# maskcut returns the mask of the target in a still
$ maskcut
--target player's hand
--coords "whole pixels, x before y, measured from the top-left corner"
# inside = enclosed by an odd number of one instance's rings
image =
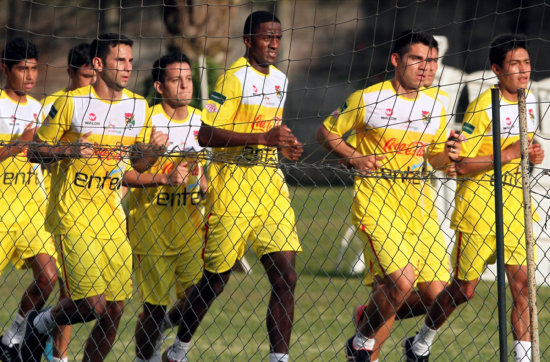
[[[451,130],[450,134],[447,141],[446,140],[444,152],[448,159],[452,162],[458,162],[461,151],[462,143],[465,139],[464,135],[460,134],[461,133],[454,130]]]
[[[348,166],[356,170],[357,170],[363,174],[367,174],[372,172],[382,167],[381,161],[386,157],[382,155],[381,156],[377,155],[371,155],[365,156],[356,152],[348,159],[347,164]]]
[[[94,156],[94,149],[92,144],[88,141],[88,137],[93,133],[90,131],[80,137],[76,143],[71,146],[71,153],[73,157],[80,158],[89,158]]]
[[[450,178],[456,178],[457,176],[457,172],[455,163],[451,163],[445,170],[445,174]]]
[[[303,144],[297,140],[296,141],[295,139],[294,144],[281,147],[280,149],[283,156],[284,157],[289,160],[294,162],[298,160],[301,156],[304,150],[303,148]]]
[[[180,162],[168,175],[167,179],[169,185],[174,186],[178,186],[183,184],[187,184],[190,172],[188,162]]]
[[[285,125],[279,125],[281,126],[276,126],[272,128],[272,129],[265,133],[265,145],[273,147],[279,147],[290,146],[294,145],[298,142],[296,137],[292,133],[290,129]]]
[[[156,129],[153,125],[150,138],[150,143],[153,147],[153,151],[158,154],[162,154],[166,152],[168,145],[169,138],[167,134],[161,132],[156,130]]]
[[[29,123],[24,129],[23,134],[22,132],[21,136],[16,140],[23,143],[27,143],[32,141],[36,132],[37,128],[35,124],[36,123]]]
[[[541,164],[544,160],[544,155],[545,157],[544,151],[538,143],[530,143],[528,151],[529,151],[529,161],[534,164],[536,165]]]

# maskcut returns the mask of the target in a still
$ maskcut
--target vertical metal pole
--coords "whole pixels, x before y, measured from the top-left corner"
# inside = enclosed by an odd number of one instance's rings
[[[540,362],[538,324],[538,314],[536,302],[536,287],[535,272],[536,266],[534,254],[533,223],[530,186],[529,161],[528,148],[529,144],[526,111],[526,93],[525,89],[518,89],[518,101],[520,128],[521,159],[522,185],[524,204],[525,240],[526,241],[527,261],[528,292],[529,298],[530,326],[532,347],[531,345],[532,362]]]
[[[495,212],[496,251],[497,257],[497,279],[498,301],[498,317],[499,333],[500,361],[504,362],[508,360],[506,322],[507,324],[506,310],[505,273],[504,263],[503,224],[502,172],[501,149],[500,118],[500,97],[499,88],[495,86],[491,89],[492,103],[492,125],[493,147],[494,171]]]

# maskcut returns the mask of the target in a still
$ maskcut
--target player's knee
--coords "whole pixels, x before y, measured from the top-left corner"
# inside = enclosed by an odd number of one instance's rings
[[[296,283],[297,285],[298,276],[294,268],[289,268],[281,273],[280,273],[278,277],[274,278],[273,283],[273,289],[278,293],[284,293],[289,291],[291,292],[295,289]]]
[[[50,268],[46,267],[38,274],[35,281],[38,287],[44,295],[46,299],[49,294],[50,294],[54,287],[57,281],[58,276],[55,268]]]
[[[228,272],[219,274],[206,272],[200,282],[201,286],[201,294],[212,295],[210,296],[216,297],[220,295],[224,290],[225,286],[228,282],[230,273]]]
[[[453,291],[452,296],[454,299],[456,304],[458,305],[469,301],[473,299],[475,295],[475,285],[471,283],[461,283],[457,288],[453,288]]]
[[[101,296],[95,296],[86,298],[81,300],[77,302],[78,306],[78,311],[84,319],[88,321],[91,320],[96,319],[104,313],[106,309],[106,302],[104,296],[100,295]]]

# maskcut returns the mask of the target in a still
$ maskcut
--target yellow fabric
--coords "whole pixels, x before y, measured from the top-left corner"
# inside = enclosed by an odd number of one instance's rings
[[[209,183],[207,198],[212,207],[212,212],[221,215],[242,215],[269,214],[273,208],[287,209],[289,205],[289,195],[282,172],[277,168],[278,156],[276,148],[259,145],[234,147],[221,147],[213,148],[213,161],[208,169]],[[233,63],[227,72],[218,79],[215,89],[203,111],[202,119],[204,123],[213,127],[240,133],[261,133],[269,131],[275,126],[281,125],[287,86],[287,77],[281,72],[271,65],[269,75],[262,74],[253,69],[243,57]]]
[[[136,143],[147,141],[150,130],[146,118],[148,107],[146,101],[141,97],[125,89],[122,99],[118,101],[110,101],[99,99],[92,87],[84,87],[68,93],[68,98],[59,98],[53,106],[37,133],[40,139],[51,145],[75,143],[82,136],[89,133],[88,141],[94,145],[95,154],[92,158],[64,159],[52,164],[52,191],[49,196],[49,207],[47,215],[47,229],[56,234],[74,233],[106,239],[110,238],[117,239],[125,237],[126,225],[126,217],[121,206],[120,193],[122,174],[129,167],[128,148]]]
[[[422,230],[424,213],[417,205],[422,196],[423,183],[421,179],[421,174],[424,164],[424,153],[436,154],[442,152],[446,138],[446,111],[443,106],[443,102],[437,101],[432,92],[421,91],[416,99],[412,100],[397,96],[390,82],[387,81],[353,93],[340,108],[324,121],[324,125],[328,131],[343,136],[351,131],[357,138],[357,149],[361,154],[368,155],[376,154],[385,156],[381,169],[366,177],[356,177],[354,201],[352,210],[354,225],[364,225],[368,234],[373,234],[378,228],[388,224],[403,234],[408,229],[418,232]]]
[[[105,294],[107,301],[122,301],[130,298],[132,294],[131,268],[132,264],[132,253],[130,244],[126,237],[118,238],[102,239],[83,234],[68,234],[64,235],[56,235],[55,239],[59,249],[62,273],[71,300],[78,300],[89,297]]]
[[[201,124],[201,113],[190,106],[188,117],[182,121],[177,121],[169,118],[160,104],[153,107],[150,114],[151,124],[159,131],[168,134],[171,143],[168,151],[170,156],[160,158],[147,173],[161,173],[168,174],[181,162],[188,162],[188,167],[191,171],[187,184],[179,186],[162,186],[142,188],[134,188],[128,196],[130,208],[129,229],[129,236],[134,252],[143,255],[174,255],[185,254],[190,242],[202,245],[204,238],[204,209],[199,181],[202,175],[202,166],[205,156],[200,154],[202,150],[196,138]]]
[[[231,269],[237,260],[241,259],[245,252],[247,239],[258,257],[275,252],[286,251],[301,252],[301,246],[295,228],[293,209],[289,208],[282,210],[275,209],[268,215],[247,217],[221,216],[211,214],[207,220],[204,256],[204,269],[213,273],[222,273]]]
[[[202,276],[202,240],[198,243],[190,241],[187,252],[177,255],[164,256],[152,255],[140,255],[134,253],[135,273],[136,282],[143,302],[153,305],[158,305],[167,306],[171,304],[170,293],[175,284],[176,296],[179,300],[185,297],[185,291],[200,280]]]
[[[476,233],[480,235],[494,235],[495,212],[494,189],[493,179],[494,175],[494,168],[483,170],[475,174],[466,175],[457,181],[457,190],[455,200],[455,209],[451,218],[451,224],[453,228],[464,233]],[[466,138],[462,145],[461,157],[472,157],[493,155],[491,93],[489,89],[469,105],[465,116],[462,131]],[[510,231],[510,235],[520,235],[524,233],[524,221],[522,185],[520,158],[502,165],[503,185],[503,222],[506,230]],[[502,98],[500,103],[501,131],[501,150],[505,148],[519,140],[519,124],[517,103],[511,103]],[[538,126],[537,104],[534,96],[528,92],[527,99],[527,113],[528,131],[532,137]],[[540,219],[537,214],[533,212],[536,222]]]
[[[43,214],[46,198],[44,191],[40,188],[41,171],[38,165],[27,161],[26,150],[16,156],[7,158],[0,163],[0,209],[2,213],[0,220],[0,231],[20,231],[26,229],[31,222],[43,223]],[[40,108],[40,103],[28,95],[26,103],[18,103],[9,98],[5,91],[0,91],[0,142],[5,145],[13,143],[20,137],[27,125],[36,122]]]

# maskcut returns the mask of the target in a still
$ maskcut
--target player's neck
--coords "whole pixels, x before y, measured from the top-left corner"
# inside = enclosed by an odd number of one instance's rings
[[[122,99],[123,90],[116,90],[110,87],[100,78],[94,83],[93,87],[95,92],[100,99],[116,101]]]
[[[167,102],[163,101],[162,104],[163,109],[166,114],[167,115],[172,119],[176,120],[181,121],[186,119],[188,115],[188,106],[184,106],[175,108],[169,105]]]
[[[517,103],[518,101],[517,91],[515,92],[511,92],[505,88],[499,83],[499,88],[502,95],[505,100],[509,102]]]
[[[409,89],[404,86],[395,76],[391,81],[391,83],[397,95],[408,99],[414,99],[417,97],[418,93],[418,88],[413,88]]]
[[[13,101],[17,103],[26,103],[27,99],[27,95],[23,92],[19,92],[10,88],[5,88],[3,90],[9,98]]]
[[[257,71],[263,74],[268,75],[269,75],[270,71],[270,64],[261,64],[248,54],[246,54],[245,57],[250,65]]]

